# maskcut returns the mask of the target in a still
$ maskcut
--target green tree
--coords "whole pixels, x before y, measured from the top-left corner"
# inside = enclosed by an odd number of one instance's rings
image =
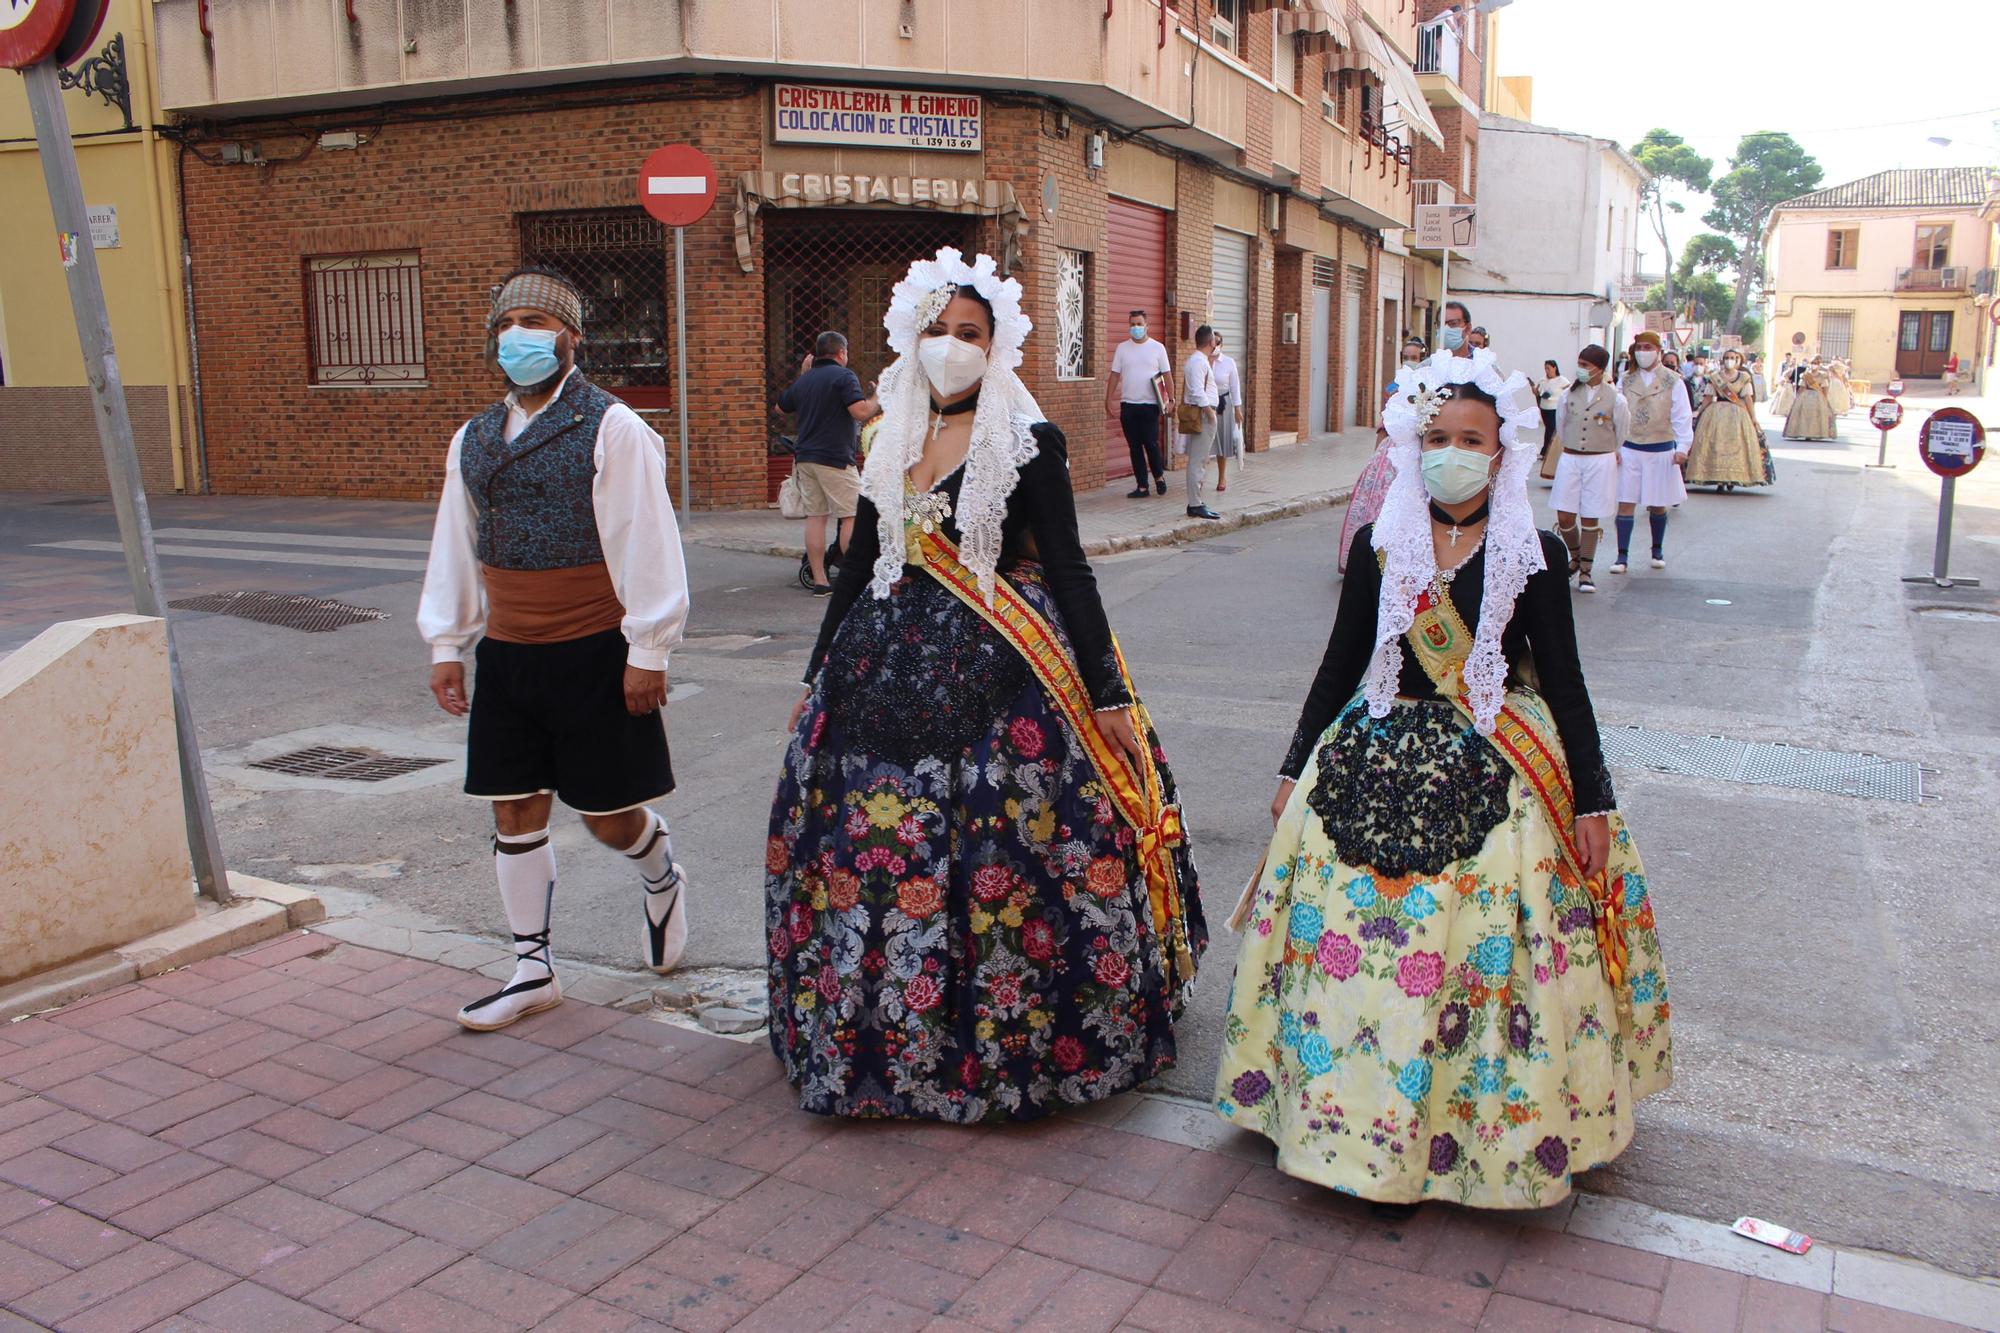
[[[1739,331],[1745,347],[1755,349],[1761,345],[1764,322],[1760,316],[1750,312],[1743,317]]]
[[[1684,247],[1676,273],[1676,280],[1684,284],[1695,271],[1720,272],[1733,268],[1739,256],[1739,247],[1729,238],[1712,233],[1702,233],[1691,238]]]
[[[1641,205],[1646,211],[1664,252],[1666,276],[1664,284],[1668,308],[1674,305],[1675,271],[1675,253],[1668,235],[1667,214],[1685,212],[1685,206],[1679,201],[1666,198],[1667,187],[1677,184],[1692,192],[1701,193],[1709,190],[1714,163],[1712,159],[1701,156],[1678,135],[1657,127],[1648,131],[1632,148],[1631,155],[1651,176],[1641,190]]]
[[[1712,273],[1701,272],[1682,275],[1677,304],[1673,304],[1665,283],[1656,283],[1649,288],[1645,308],[1651,310],[1671,310],[1678,320],[1682,310],[1690,301],[1694,304],[1696,321],[1721,320],[1729,313],[1732,297],[1731,288],[1722,278]]]
[[[1738,244],[1735,292],[1725,329],[1740,334],[1751,289],[1762,283],[1764,259],[1763,229],[1772,209],[1779,203],[1818,188],[1824,170],[1788,133],[1756,132],[1743,136],[1732,158],[1730,171],[1715,183],[1712,193],[1713,207],[1702,219],[1714,230]]]

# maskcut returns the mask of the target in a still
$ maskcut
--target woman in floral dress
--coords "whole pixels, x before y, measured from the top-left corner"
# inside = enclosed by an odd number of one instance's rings
[[[1106,1098],[1155,1076],[1175,1063],[1174,1022],[1207,937],[1171,773],[1125,672],[1078,535],[1064,441],[1015,374],[1028,328],[1017,283],[949,248],[911,266],[884,320],[898,360],[882,375],[883,420],[863,473],[863,498],[797,709],[772,811],[766,866],[771,1041],[808,1112],[971,1122],[1033,1118]]]
[[[1387,408],[1398,474],[1378,522],[1357,534],[1330,641],[1282,769],[1271,846],[1232,923],[1244,929],[1216,1095],[1220,1115],[1273,1140],[1282,1172],[1391,1205],[1439,1198],[1480,1207],[1532,1209],[1568,1195],[1573,1174],[1611,1161],[1632,1139],[1634,1101],[1668,1085],[1672,1066],[1666,986],[1649,890],[1633,841],[1617,814],[1575,645],[1561,541],[1535,529],[1525,481],[1539,451],[1539,418],[1524,378],[1501,379],[1489,360],[1433,359]]]

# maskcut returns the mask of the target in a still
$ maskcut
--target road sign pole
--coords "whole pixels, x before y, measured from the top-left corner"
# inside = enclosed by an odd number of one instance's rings
[[[1878,450],[1878,460],[1874,463],[1865,465],[1871,468],[1886,468],[1893,469],[1895,465],[1886,461],[1886,449],[1891,427],[1884,427],[1879,430],[1880,443]]]
[[[22,70],[61,252],[75,322],[137,613],[161,619],[165,631],[186,827],[192,867],[201,892],[218,903],[230,902],[224,860],[209,801],[196,731],[161,586],[157,555],[100,274],[96,262],[78,168],[54,60],[45,60]]]
[[[689,441],[687,390],[684,279],[684,227],[677,226],[674,230],[675,240],[675,298],[677,382],[676,398],[678,410],[680,465],[681,520],[685,526],[691,513]]]

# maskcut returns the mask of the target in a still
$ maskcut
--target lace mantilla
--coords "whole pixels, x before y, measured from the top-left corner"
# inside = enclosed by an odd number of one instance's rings
[[[1372,717],[1386,718],[1398,690],[1404,638],[1413,623],[1417,601],[1439,575],[1432,541],[1429,499],[1421,481],[1421,431],[1456,385],[1471,384],[1493,397],[1498,405],[1503,463],[1491,487],[1491,509],[1484,536],[1485,565],[1481,614],[1464,674],[1478,731],[1489,735],[1505,696],[1507,665],[1500,642],[1529,576],[1546,567],[1527,489],[1527,476],[1540,453],[1542,424],[1531,385],[1518,371],[1502,378],[1491,352],[1481,349],[1468,358],[1441,352],[1399,378],[1398,391],[1386,404],[1383,419],[1396,472],[1373,530],[1373,547],[1384,555],[1375,653],[1362,687]]]
[[[996,590],[996,568],[1001,552],[1001,526],[1020,471],[1039,451],[1030,428],[1045,417],[1017,373],[1031,322],[1021,309],[1022,288],[1017,280],[1001,277],[992,256],[981,254],[968,264],[959,250],[946,246],[931,260],[917,260],[894,289],[884,323],[897,358],[879,378],[884,415],[863,472],[862,489],[879,511],[880,552],[869,588],[875,598],[885,598],[901,576],[907,550],[904,509],[907,471],[922,458],[930,417],[930,386],[915,354],[922,334],[957,289],[973,288],[993,307],[994,329],[954,517],[959,533],[960,556],[990,602]]]

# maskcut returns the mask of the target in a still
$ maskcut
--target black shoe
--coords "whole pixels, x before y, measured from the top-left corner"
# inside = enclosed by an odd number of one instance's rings
[[[833,589],[830,584],[813,584],[809,590],[812,596],[816,598],[822,598],[831,596]]]
[[[1127,493],[1127,498],[1139,499],[1142,498],[1147,498],[1152,494],[1142,482],[1136,489]]]
[[[1167,494],[1168,487],[1166,479],[1162,476],[1156,476],[1155,481],[1156,490],[1158,495],[1163,496]]]
[[[1194,507],[1190,507],[1185,511],[1189,517],[1195,517],[1212,520],[1219,520],[1222,516],[1211,508],[1205,505]]]

